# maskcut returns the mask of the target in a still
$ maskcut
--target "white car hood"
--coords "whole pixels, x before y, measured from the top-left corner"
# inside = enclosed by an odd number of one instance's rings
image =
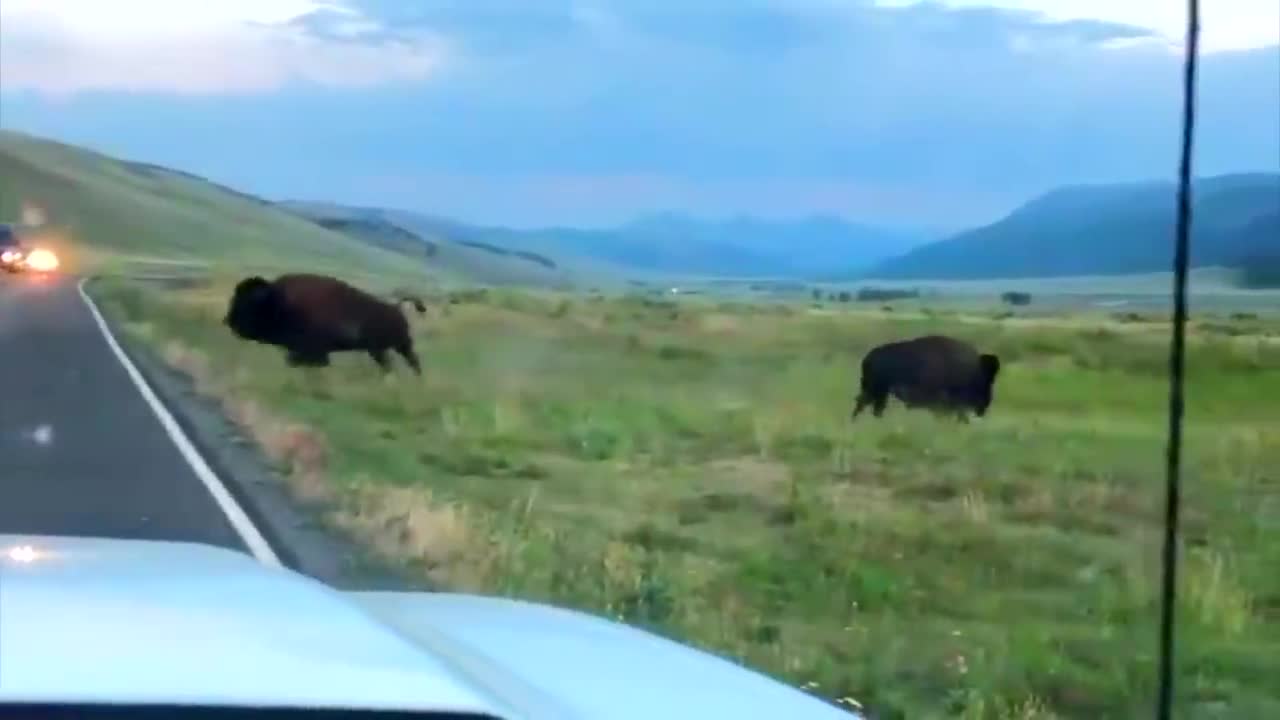
[[[446,711],[509,720],[650,720],[656,718],[788,718],[796,720],[847,720],[856,716],[742,666],[636,629],[581,613],[501,598],[434,593],[342,592],[294,572],[268,567],[239,552],[197,544],[86,538],[0,536],[0,702],[188,704]]]

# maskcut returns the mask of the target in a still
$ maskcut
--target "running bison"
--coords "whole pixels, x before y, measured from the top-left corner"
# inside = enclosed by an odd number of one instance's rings
[[[984,416],[992,401],[993,386],[1001,363],[995,354],[981,354],[969,344],[950,337],[932,335],[881,345],[872,349],[863,359],[860,392],[850,419],[855,419],[869,404],[877,418],[881,416],[891,394],[909,407],[926,408],[941,414],[953,414],[963,421],[968,422],[967,411],[971,410],[979,417]]]
[[[398,307],[398,302],[411,301],[420,314],[426,311],[421,299],[416,296],[401,294],[394,305],[333,277],[309,274],[284,274],[271,282],[257,275],[243,279],[235,287],[224,322],[239,338],[284,348],[289,366],[326,367],[331,352],[366,351],[385,372],[390,369],[388,351],[393,350],[402,356],[416,374],[421,374],[419,359],[414,350],[407,319]]]

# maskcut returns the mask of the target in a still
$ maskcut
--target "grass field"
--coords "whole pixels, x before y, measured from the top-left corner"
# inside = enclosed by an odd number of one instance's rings
[[[845,705],[857,703],[880,718],[1133,718],[1147,715],[1154,696],[1158,569],[1166,397],[1166,325],[1132,320],[1103,325],[1068,318],[1024,320],[811,308],[473,292],[414,320],[426,375],[379,378],[367,356],[337,356],[328,371],[290,371],[278,351],[237,341],[220,325],[228,285],[165,293],[113,280],[95,287],[110,317],[192,377],[264,449],[300,500],[386,557],[449,587],[534,598],[608,614],[728,654]],[[1280,343],[1275,319],[1237,318],[1208,321],[1194,329],[1190,347],[1185,525],[1187,536],[1179,630],[1180,718],[1280,718]],[[934,331],[954,333],[1000,354],[1005,364],[989,419],[963,426],[892,406],[883,420],[848,421],[860,354],[874,343]]]

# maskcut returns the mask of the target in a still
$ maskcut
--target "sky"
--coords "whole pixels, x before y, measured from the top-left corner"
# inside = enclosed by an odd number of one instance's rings
[[[1183,2],[1161,0],[392,0],[0,0],[0,125],[196,173],[268,197],[393,206],[493,224],[599,226],[652,212],[679,211],[710,217],[750,214],[778,218],[830,213],[856,221],[917,228],[957,228],[990,221],[1022,202],[1061,184],[1173,178],[1176,164]],[[1280,4],[1274,0],[1219,0],[1204,3],[1198,169],[1203,174],[1280,169]]]

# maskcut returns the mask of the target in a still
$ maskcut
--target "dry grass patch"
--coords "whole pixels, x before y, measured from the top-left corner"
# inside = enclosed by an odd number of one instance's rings
[[[1241,584],[1228,557],[1221,553],[1210,551],[1193,552],[1187,557],[1184,583],[1187,590],[1187,603],[1200,622],[1227,637],[1237,637],[1246,631],[1253,622],[1253,599],[1248,589]]]
[[[336,524],[373,548],[381,557],[410,565],[441,586],[466,591],[481,591],[490,586],[497,559],[477,514],[458,503],[438,499],[426,488],[387,487],[365,478],[333,519]]]

